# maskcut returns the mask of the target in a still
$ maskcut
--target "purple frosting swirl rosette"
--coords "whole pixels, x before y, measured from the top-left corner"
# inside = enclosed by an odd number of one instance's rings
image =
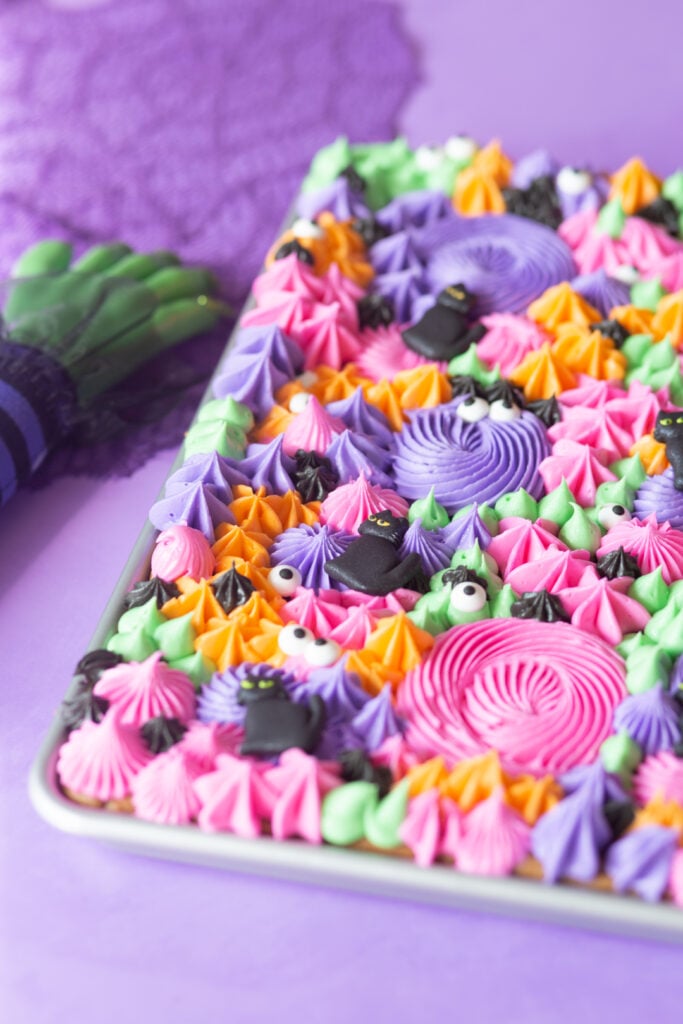
[[[634,512],[637,518],[642,520],[654,512],[657,522],[664,522],[669,521],[674,529],[683,529],[683,491],[678,491],[674,485],[673,472],[672,468],[667,468],[663,473],[647,477],[637,492],[634,503]]]
[[[523,487],[536,499],[544,492],[537,465],[551,452],[544,427],[532,413],[523,412],[518,420],[501,422],[486,418],[474,423],[467,423],[457,413],[458,402],[417,412],[395,437],[395,452],[392,464],[392,471],[398,492],[407,499],[419,499],[433,487],[436,500],[452,513],[474,502],[493,503],[504,494]]]
[[[575,278],[576,270],[570,250],[553,230],[527,219],[508,214],[496,216],[468,217],[450,216],[422,229],[412,230],[412,240],[425,268],[425,278],[434,296],[448,285],[461,282],[478,297],[474,313],[479,317],[492,312],[521,313],[550,286]]]

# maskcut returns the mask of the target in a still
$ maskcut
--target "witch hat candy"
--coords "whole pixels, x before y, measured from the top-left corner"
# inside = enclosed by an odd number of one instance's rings
[[[170,347],[212,328],[230,309],[212,296],[217,284],[208,270],[183,266],[172,252],[137,253],[121,243],[94,246],[74,263],[70,245],[57,241],[44,241],[28,249],[13,268],[13,276],[0,287],[0,505],[4,504],[38,467],[48,453],[77,428],[87,427],[101,439],[102,397],[147,361]]]

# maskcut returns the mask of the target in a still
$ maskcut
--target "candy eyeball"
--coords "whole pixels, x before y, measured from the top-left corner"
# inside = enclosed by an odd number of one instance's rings
[[[322,638],[316,638],[306,646],[304,653],[304,658],[307,663],[315,667],[326,667],[331,665],[338,660],[341,654],[341,648],[337,643],[331,640]]]
[[[509,403],[502,399],[491,402],[489,414],[491,420],[498,422],[511,422],[521,417],[521,411],[519,407],[513,403]]]
[[[437,147],[422,145],[415,152],[415,163],[420,170],[427,172],[434,170],[442,163],[444,154],[442,150]]]
[[[473,582],[462,582],[454,586],[450,598],[450,604],[455,610],[468,613],[481,611],[486,603],[487,599],[486,591],[480,584]]]
[[[621,504],[605,504],[598,510],[598,522],[607,530],[619,523],[630,521],[632,517],[630,511]]]
[[[301,584],[302,580],[301,573],[295,567],[285,564],[281,564],[271,569],[268,575],[268,581],[276,592],[280,595],[286,597],[291,596]]]
[[[489,404],[484,398],[473,396],[467,398],[457,406],[457,415],[466,422],[471,423],[478,422],[486,417],[489,413]]]
[[[308,629],[295,623],[289,623],[281,629],[278,639],[278,644],[280,648],[286,655],[294,657],[302,655],[306,649],[315,639],[314,634]]]
[[[289,411],[295,414],[302,413],[307,407],[311,401],[312,395],[303,391],[301,392],[296,392],[291,398],[289,402]]]
[[[616,267],[610,272],[612,277],[629,286],[631,286],[640,280],[640,276],[636,268],[627,264]]]
[[[556,182],[558,190],[568,195],[580,195],[586,191],[590,186],[592,182],[592,177],[589,172],[568,166],[564,166],[557,175]]]
[[[474,139],[465,135],[457,135],[449,138],[445,144],[444,149],[446,154],[449,159],[456,163],[461,163],[471,161],[474,157],[478,149],[478,145]]]
[[[324,238],[324,231],[314,222],[303,218],[299,218],[292,224],[291,229],[292,234],[297,238],[320,239]]]

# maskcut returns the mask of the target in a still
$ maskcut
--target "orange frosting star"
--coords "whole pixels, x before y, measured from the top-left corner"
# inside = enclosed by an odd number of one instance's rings
[[[260,533],[270,538],[271,542],[280,533],[281,527],[279,518],[267,499],[265,486],[259,487],[257,491],[247,486],[239,485],[233,488],[234,500],[228,507],[234,516],[237,523],[246,531]]]
[[[203,654],[217,665],[219,671],[223,671],[230,666],[251,660],[248,642],[248,635],[244,628],[244,623],[236,617],[221,619],[217,618],[209,620],[205,631],[195,640],[195,649]]]
[[[391,382],[383,378],[375,384],[363,385],[363,392],[368,402],[378,408],[388,420],[392,430],[397,431],[402,429],[404,418],[399,397]]]
[[[316,367],[317,380],[309,386],[307,390],[316,397],[322,405],[346,399],[352,395],[359,386],[372,383],[370,379],[359,374],[356,367],[352,364],[348,364],[339,370],[323,365]]]
[[[481,172],[488,175],[495,180],[496,184],[502,188],[506,187],[509,183],[513,168],[513,163],[503,151],[499,139],[493,139],[488,144],[477,151],[472,162],[472,166]]]
[[[267,548],[271,542],[269,537],[265,534],[251,533],[236,525],[228,523],[221,523],[216,531],[216,540],[212,548],[218,570],[223,571],[229,569],[235,559],[242,559],[255,565],[263,567],[270,567],[270,561]]]
[[[510,375],[510,380],[523,389],[525,397],[528,401],[550,398],[576,386],[576,376],[553,352],[549,343],[545,341],[539,350],[529,352],[523,360]]]
[[[602,316],[599,311],[592,306],[580,295],[572,289],[568,282],[563,282],[548,289],[527,308],[527,315],[548,330],[554,333],[561,324],[570,323],[586,327],[601,320]]]
[[[652,319],[652,330],[656,338],[661,339],[667,336],[674,347],[680,348],[683,341],[683,290],[664,296],[658,304],[657,310]]]
[[[437,756],[410,768],[406,775],[409,781],[409,796],[417,796],[429,790],[440,788],[449,775],[443,757]]]
[[[269,412],[256,428],[252,430],[250,436],[255,442],[262,443],[267,443],[284,432],[293,418],[293,414],[286,408],[282,405],[276,404],[271,408]]]
[[[372,693],[378,693],[386,683],[390,683],[394,691],[407,672],[419,664],[422,655],[433,646],[434,639],[430,634],[414,625],[403,611],[398,614],[381,619],[377,627],[370,635],[364,649],[350,652],[347,661],[347,670],[358,674],[365,689]]]
[[[610,179],[610,188],[609,199],[619,198],[625,212],[630,215],[634,214],[640,208],[654,201],[659,195],[661,188],[661,181],[651,172],[640,158],[634,157],[626,162]]]
[[[637,812],[631,830],[652,825],[658,825],[669,828],[675,829],[678,833],[680,845],[683,838],[683,807],[675,801],[664,801],[662,796],[658,794]]]
[[[665,444],[657,442],[654,438],[652,433],[643,435],[629,450],[629,456],[639,455],[646,473],[650,475],[657,475],[662,473],[668,468],[670,464],[666,456],[666,448]]]
[[[506,793],[509,804],[522,816],[529,825],[534,825],[538,819],[556,805],[562,797],[563,791],[558,782],[550,775],[538,779],[528,774],[512,779],[508,787]]]
[[[459,173],[456,180],[453,204],[458,213],[464,216],[477,216],[485,214],[503,214],[506,209],[505,203],[501,190],[493,176],[481,170],[474,166],[470,166]]]
[[[204,579],[197,582],[188,577],[184,577],[176,581],[181,593],[179,597],[171,599],[164,604],[160,612],[167,618],[176,618],[192,613],[192,624],[199,635],[205,631],[210,620],[221,620],[227,617],[222,607],[216,598],[209,581]]]
[[[490,796],[493,791],[500,786],[505,788],[509,780],[500,763],[498,752],[493,749],[485,754],[459,762],[443,782],[440,787],[442,795],[451,798],[466,812]]]
[[[366,258],[366,250],[362,237],[353,228],[350,221],[341,222],[336,220],[331,212],[325,211],[319,215],[318,222],[325,233],[325,241],[329,258],[325,271],[332,262],[336,263],[343,274],[355,283],[364,288],[368,286],[374,277],[374,269]]]
[[[401,408],[405,410],[434,407],[449,401],[452,397],[452,388],[446,375],[440,372],[435,364],[428,363],[409,370],[405,370],[396,374],[392,382],[393,387],[398,397]]]
[[[557,340],[552,347],[552,354],[565,366],[572,371],[586,374],[598,380],[624,379],[627,367],[627,359],[615,346],[612,340],[598,332],[573,324],[560,324],[557,330]]]
[[[277,516],[280,523],[280,532],[300,524],[313,525],[319,521],[320,502],[316,501],[304,504],[298,492],[291,490],[282,495],[271,495],[266,500]]]
[[[609,317],[616,320],[628,331],[630,335],[639,334],[652,334],[652,322],[654,314],[650,310],[629,305],[615,307],[609,312]]]

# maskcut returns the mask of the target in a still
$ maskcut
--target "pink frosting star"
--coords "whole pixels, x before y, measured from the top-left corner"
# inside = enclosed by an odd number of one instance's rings
[[[548,550],[566,550],[566,545],[551,532],[547,522],[544,526],[542,521],[533,522],[519,517],[511,517],[500,520],[500,532],[490,543],[487,551],[495,560],[506,576],[519,566],[543,557]]]
[[[499,786],[487,799],[477,805],[463,820],[462,835],[456,849],[456,864],[459,869],[470,873],[501,876],[509,874],[529,854],[531,843],[531,830],[524,820],[506,803],[504,791]]]
[[[261,763],[227,754],[217,756],[215,770],[198,778],[195,783],[195,790],[202,805],[197,818],[200,828],[210,832],[226,830],[248,838],[254,838],[261,834],[262,822],[269,818],[275,801],[275,792],[266,778],[267,766]]]
[[[646,575],[661,566],[663,580],[669,585],[683,576],[683,533],[671,526],[670,522],[658,523],[653,512],[644,520],[633,519],[627,522],[618,523],[607,532],[597,553],[599,557],[620,547],[636,558],[641,571]]]
[[[554,444],[552,454],[541,461],[539,471],[548,492],[559,486],[564,478],[576,501],[585,507],[594,506],[597,487],[604,482],[618,479],[607,467],[609,456],[604,450],[596,449],[567,438],[563,438]]]
[[[581,582],[588,583],[598,579],[597,572],[590,560],[590,552],[582,550],[558,550],[550,548],[537,559],[519,565],[506,575],[506,582],[510,584],[518,594],[545,589],[551,593],[556,593],[560,590],[577,586]]]
[[[282,839],[292,836],[299,836],[312,843],[318,844],[322,842],[320,827],[321,807],[323,796],[341,783],[336,763],[323,762],[299,749],[293,748],[283,753],[277,766],[269,769],[265,776],[267,784],[275,794],[271,821],[272,833],[275,838]]]

